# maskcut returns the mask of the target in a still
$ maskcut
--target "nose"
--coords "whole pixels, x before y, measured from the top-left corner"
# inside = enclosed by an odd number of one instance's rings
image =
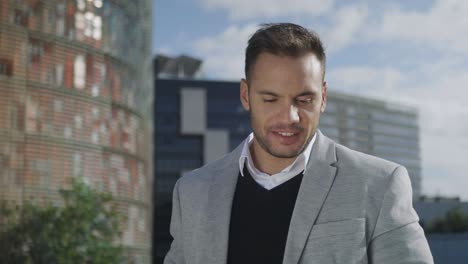
[[[287,105],[282,111],[281,115],[280,113],[281,118],[281,122],[282,121],[286,124],[292,124],[299,123],[300,120],[299,115],[298,108],[294,105]]]

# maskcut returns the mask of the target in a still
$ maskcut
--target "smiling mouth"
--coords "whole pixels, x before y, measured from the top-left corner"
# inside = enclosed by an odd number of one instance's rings
[[[285,137],[289,137],[294,135],[298,133],[286,132],[275,132],[278,134]]]
[[[292,131],[294,132],[288,131],[272,131],[272,135],[274,136],[276,142],[282,145],[286,146],[296,144],[300,141],[300,136],[301,132],[297,131]]]

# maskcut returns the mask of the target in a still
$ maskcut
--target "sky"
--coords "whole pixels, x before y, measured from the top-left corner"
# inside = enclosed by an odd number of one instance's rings
[[[417,107],[419,111],[420,138],[423,182],[422,194],[429,195],[457,196],[468,201],[468,0],[414,0],[410,1],[330,0],[153,0],[153,53],[174,56],[189,55],[203,60],[203,74],[206,79],[232,80],[237,81],[244,77],[243,68],[244,53],[247,41],[261,23],[280,22],[296,23],[318,32],[325,44],[327,55],[327,76],[328,89]]]

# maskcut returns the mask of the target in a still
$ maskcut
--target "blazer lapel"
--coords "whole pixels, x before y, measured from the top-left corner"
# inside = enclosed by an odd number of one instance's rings
[[[228,241],[230,221],[232,204],[239,173],[239,159],[242,149],[243,143],[241,143],[233,152],[224,157],[224,162],[217,168],[213,172],[212,182],[208,190],[208,199],[207,223],[205,233],[201,235],[205,238],[198,243],[207,243],[204,245],[212,245],[213,247],[209,249],[204,258],[203,263],[224,264],[227,262],[228,247]]]
[[[298,263],[313,225],[314,225],[332,185],[336,175],[336,167],[331,166],[336,162],[335,146],[333,142],[322,134],[317,129],[317,138],[314,146],[302,181],[291,220],[285,251],[283,262],[289,264]]]

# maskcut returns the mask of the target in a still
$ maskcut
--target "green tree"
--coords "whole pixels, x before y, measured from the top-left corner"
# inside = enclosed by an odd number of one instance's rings
[[[458,206],[453,208],[447,212],[444,218],[435,219],[428,224],[427,233],[449,233],[464,232],[468,232],[468,214],[466,214],[461,206]]]
[[[65,204],[61,207],[50,205],[40,206],[29,203],[17,208],[12,208],[3,203],[0,209],[0,263],[121,263],[126,262],[122,252],[122,246],[116,243],[121,234],[119,225],[122,219],[118,213],[110,195],[106,193],[101,193],[96,191],[82,182],[74,181],[70,190],[59,190]]]

